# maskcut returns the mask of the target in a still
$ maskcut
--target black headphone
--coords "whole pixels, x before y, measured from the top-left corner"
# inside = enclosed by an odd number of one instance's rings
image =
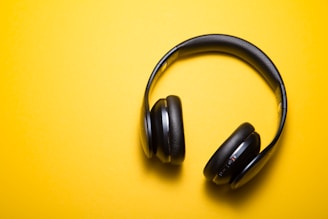
[[[274,64],[267,55],[254,45],[242,39],[233,36],[218,34],[212,34],[208,35],[204,35],[189,39],[177,45],[164,55],[155,67],[149,78],[145,91],[142,108],[142,124],[141,137],[143,150],[149,159],[155,154],[163,163],[180,164],[183,162],[185,155],[185,145],[182,114],[182,107],[179,97],[171,95],[165,99],[161,99],[156,102],[150,111],[149,108],[149,94],[153,83],[165,70],[168,66],[178,59],[202,53],[217,52],[231,55],[241,59],[253,67],[262,77],[268,84],[274,92],[278,103],[280,120],[276,134],[269,145],[260,152],[260,137],[252,125],[248,123],[244,123],[238,127],[226,141],[221,145],[210,159],[206,165],[203,172],[206,178],[220,185],[229,183],[232,189],[238,188],[243,185],[256,175],[269,159],[272,155],[276,144],[283,130],[287,113],[287,99],[285,87],[282,78]]]

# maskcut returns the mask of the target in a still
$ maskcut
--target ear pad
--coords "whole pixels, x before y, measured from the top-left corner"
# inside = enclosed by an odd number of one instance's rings
[[[224,184],[229,183],[236,174],[240,171],[259,153],[260,149],[260,136],[254,131],[254,127],[248,123],[244,123],[239,126],[225,142],[221,145],[208,162],[205,167],[203,173],[207,179],[213,181],[217,184]]]
[[[171,162],[174,164],[178,164],[182,163],[185,157],[185,144],[184,129],[183,125],[182,106],[181,102],[179,98],[179,97],[171,95],[167,97],[168,110],[169,114],[169,126],[170,130],[169,135],[169,141],[171,148],[171,154],[172,158]]]
[[[183,124],[182,113],[182,108],[180,99],[176,96],[169,96],[165,99],[161,99],[156,102],[151,111],[151,121],[152,125],[153,137],[154,152],[159,159],[164,163],[181,164],[184,159],[185,155],[185,145]]]

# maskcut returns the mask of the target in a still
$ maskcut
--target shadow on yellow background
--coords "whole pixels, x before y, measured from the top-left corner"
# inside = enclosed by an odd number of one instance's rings
[[[247,204],[248,199],[251,199],[254,194],[263,184],[267,179],[268,174],[270,174],[272,167],[276,161],[277,162],[280,155],[280,151],[284,144],[284,139],[287,132],[288,134],[288,126],[286,123],[285,131],[280,138],[278,143],[276,152],[273,156],[270,161],[258,175],[249,183],[237,190],[231,190],[230,185],[219,186],[209,181],[205,180],[205,177],[203,177],[204,182],[198,186],[203,187],[203,191],[209,199],[213,199],[213,201],[217,203],[224,202],[228,203],[232,206],[238,207],[238,206]],[[170,165],[164,164],[154,157],[150,159],[146,158],[142,150],[140,150],[141,161],[143,168],[147,175],[153,175],[159,178],[163,183],[168,182],[175,182],[181,180],[183,170],[183,166]],[[199,177],[202,177],[201,173],[199,173]]]

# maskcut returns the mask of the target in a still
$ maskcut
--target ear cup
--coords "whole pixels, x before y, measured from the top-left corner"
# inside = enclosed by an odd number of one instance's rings
[[[229,183],[231,179],[242,166],[247,164],[251,159],[256,156],[260,149],[260,138],[258,134],[254,132],[254,127],[248,123],[244,123],[238,127],[230,136],[218,149],[213,155],[206,165],[203,172],[207,179],[213,181],[218,184],[222,184]]]
[[[220,166],[217,172],[218,172],[212,181],[216,183],[216,184],[231,183],[233,180],[244,168],[246,166],[258,155],[260,148],[260,136],[255,132],[249,135],[244,142],[241,143],[233,153],[229,157],[225,162],[221,168]]]
[[[165,99],[161,99],[156,102],[151,111],[151,118],[153,137],[152,142],[154,146],[154,152],[161,161],[165,163],[180,164],[184,160],[185,154],[185,146],[183,125],[181,101],[177,96],[169,96]]]

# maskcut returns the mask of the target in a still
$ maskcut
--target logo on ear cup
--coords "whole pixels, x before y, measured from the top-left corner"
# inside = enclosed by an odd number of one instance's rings
[[[230,183],[234,176],[240,172],[260,151],[260,139],[259,135],[255,132],[253,132],[236,148],[224,163],[221,168],[220,166],[217,173],[212,180],[217,184],[221,184]]]
[[[236,156],[232,156],[234,157],[230,157],[229,159],[223,168],[223,170],[222,168],[218,174],[221,178],[228,170],[229,170],[231,166],[236,160]]]

